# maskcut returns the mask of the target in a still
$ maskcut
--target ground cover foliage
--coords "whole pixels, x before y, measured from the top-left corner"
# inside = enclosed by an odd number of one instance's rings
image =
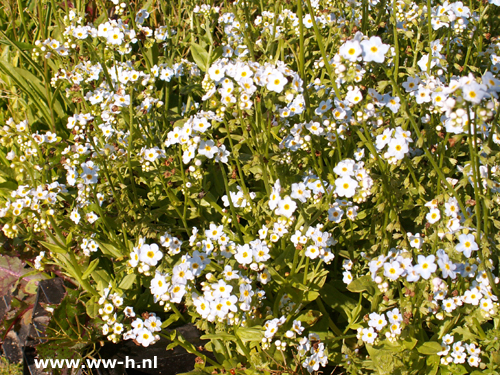
[[[151,346],[162,336],[200,356],[193,373],[272,374],[308,374],[332,365],[341,373],[412,374],[498,374],[500,364],[498,299],[499,181],[500,1],[308,0],[304,1],[170,2],[101,1],[5,3],[1,11],[1,41],[0,222],[4,238],[4,264],[16,264],[21,281],[28,265],[46,277],[64,277],[69,291],[48,325],[49,341],[37,349],[44,358],[99,356],[99,341],[135,340],[136,345]],[[175,331],[176,326],[195,322],[215,359],[206,356]],[[5,333],[30,309],[27,301],[13,292],[18,297],[3,325]]]

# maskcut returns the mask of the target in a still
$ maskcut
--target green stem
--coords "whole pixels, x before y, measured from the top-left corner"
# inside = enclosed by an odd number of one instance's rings
[[[234,159],[238,173],[239,181],[241,185],[243,191],[248,200],[249,204],[253,211],[259,227],[262,227],[262,223],[259,218],[257,214],[257,208],[255,204],[251,198],[249,191],[245,183],[245,178],[243,174],[243,170],[240,163],[238,158],[233,151]],[[226,120],[224,120],[225,125],[226,123],[226,128],[231,149],[231,150],[235,150],[231,136],[230,130]]]
[[[472,49],[474,45],[473,41],[474,41],[477,34],[482,34],[481,32],[481,24],[484,17],[484,16],[489,8],[489,3],[484,9],[480,16],[477,28],[475,30],[472,38],[470,42],[469,43],[463,68],[464,72],[468,64],[468,61],[470,57]],[[482,35],[480,36],[482,39]]]
[[[441,153],[439,159],[439,168],[442,169],[446,147],[446,145],[448,142],[450,135],[451,134],[447,132],[444,140],[441,144]],[[437,195],[441,194],[440,193],[441,184],[438,184],[437,189]]]
[[[28,29],[26,23],[24,15],[25,13],[22,4],[22,0],[17,0],[17,3],[20,16],[21,23],[23,26],[24,31],[27,43],[28,42],[30,42]],[[15,25],[13,29],[15,30]]]
[[[184,195],[184,203],[183,208],[182,219],[187,231],[187,223],[186,225],[187,218],[186,220],[187,216],[188,198],[189,200],[187,182],[182,159],[182,151],[180,147],[179,149],[178,155],[180,166],[181,174],[183,182],[182,191]]]
[[[433,156],[427,147],[423,147],[424,152],[427,158],[438,175],[441,182],[445,184],[447,188],[449,193],[453,195],[456,198],[465,218],[468,219],[468,215],[460,197],[456,191],[446,179],[435,160]],[[395,90],[400,98],[403,109],[409,119],[415,133],[417,134],[418,138],[423,138],[422,134],[410,111],[407,103],[405,97],[401,93],[399,88],[392,77],[391,72],[386,70],[387,76],[391,81]]]
[[[307,88],[307,77],[305,73],[305,53],[306,51],[304,47],[304,32],[303,17],[302,0],[298,0],[297,9],[297,15],[299,22],[299,60],[298,58],[299,66],[299,70],[300,76],[303,81],[303,85],[302,85],[306,107],[305,115],[308,122],[311,118],[311,109],[309,96],[309,92]],[[328,63],[324,60],[325,65]]]
[[[306,257],[305,270],[304,268],[303,283],[305,285],[307,285],[308,272],[309,268],[310,258],[308,257]]]
[[[431,0],[427,0],[427,16],[428,32],[429,48],[429,52],[427,66],[427,74],[431,74],[430,73],[432,58],[431,41],[432,43],[432,18],[431,11],[432,7],[431,4]],[[393,0],[394,2],[397,0]]]
[[[394,42],[395,57],[394,58],[394,71],[393,75],[395,78],[396,82],[398,81],[399,65],[399,53],[400,55],[399,44],[396,16],[397,12],[396,13],[397,7],[397,1],[393,0],[393,12],[394,22],[393,26]]]
[[[415,175],[413,167],[409,158],[404,158],[406,164],[408,169],[409,170],[413,180],[415,187],[417,190],[417,192],[420,185]]]
[[[329,313],[327,311],[320,297],[316,299],[317,306],[318,304],[319,309],[325,317],[327,317],[329,324],[330,329],[338,336],[343,336],[343,334],[341,330],[337,327],[331,318]]]
[[[130,182],[132,187],[134,198],[134,202],[138,210],[140,208],[137,191],[134,178],[132,166],[131,157],[133,147],[134,121],[133,95],[133,86],[130,90],[129,121],[129,133],[127,149],[127,160],[129,171]],[[136,212],[134,209],[134,217],[137,218]]]
[[[216,367],[220,369],[222,368],[218,363],[198,351],[194,349],[194,345],[187,345],[179,340],[174,338],[174,342],[185,349],[187,352],[195,355],[203,359],[207,362]],[[168,340],[172,339],[168,336],[160,332],[160,336],[162,336]]]
[[[226,193],[230,207],[232,218],[234,225],[237,228],[238,234],[241,244],[244,244],[243,234],[242,234],[239,222],[238,222],[233,202],[230,193],[227,176],[225,169],[223,165],[221,165],[221,170],[225,187]]]
[[[334,76],[331,65],[329,63],[323,43],[323,39],[317,24],[312,6],[310,0],[306,0],[306,1],[313,25],[314,30],[317,42],[321,52],[323,58],[324,64],[328,72],[331,83],[337,97],[337,98],[341,99],[341,95],[339,89],[336,84]]]
[[[173,310],[176,315],[184,322],[186,323],[187,322],[185,318],[180,312],[177,308],[174,303],[170,303],[169,307]]]
[[[183,223],[183,225],[186,231],[186,233],[189,233],[189,228],[188,230],[187,222],[181,213],[178,207],[177,206],[177,202],[180,202],[176,197],[174,193],[171,190],[165,183],[163,174],[160,173],[160,175],[159,179],[163,187],[165,192],[172,203],[172,205],[177,214]]]

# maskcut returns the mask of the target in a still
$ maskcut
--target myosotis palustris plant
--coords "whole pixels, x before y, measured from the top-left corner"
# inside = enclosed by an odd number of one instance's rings
[[[24,246],[40,249],[31,265],[48,276],[60,275],[72,281],[97,334],[110,341],[133,340],[140,346],[152,345],[163,335],[203,359],[196,366],[203,372],[310,374],[328,365],[339,366],[349,373],[497,373],[499,360],[498,275],[498,172],[500,65],[497,0],[485,2],[319,1],[265,3],[247,0],[223,4],[112,2],[61,4],[45,2],[25,7],[34,17],[19,17],[22,28],[2,30],[3,53],[0,66],[3,90],[12,94],[3,101],[1,220],[3,232],[21,253]],[[194,322],[208,341],[204,348],[214,353],[215,361],[175,332],[176,326]]]

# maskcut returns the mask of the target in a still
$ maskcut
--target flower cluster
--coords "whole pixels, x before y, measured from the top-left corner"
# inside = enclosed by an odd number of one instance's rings
[[[498,268],[500,168],[499,147],[500,44],[494,27],[499,5],[497,0],[486,2],[438,1],[428,4],[401,0],[353,2],[318,0],[273,6],[251,1],[213,4],[161,5],[171,12],[159,12],[148,5],[137,11],[115,0],[112,15],[95,17],[73,7],[32,49],[30,59],[23,44],[3,43],[22,49],[13,71],[25,73],[21,79],[0,66],[1,73],[26,87],[9,99],[10,118],[0,130],[0,224],[18,254],[37,251],[29,258],[39,272],[59,272],[74,279],[89,316],[96,321],[100,335],[113,342],[129,339],[147,348],[182,321],[195,323],[213,341],[205,347],[216,354],[211,371],[228,372],[240,361],[242,368],[259,372],[314,373],[329,364],[342,365],[348,373],[396,372],[406,364],[434,374],[442,371],[499,370],[493,354],[498,330]],[[376,353],[390,353],[391,360],[376,362]],[[42,71],[41,85],[33,78]]]

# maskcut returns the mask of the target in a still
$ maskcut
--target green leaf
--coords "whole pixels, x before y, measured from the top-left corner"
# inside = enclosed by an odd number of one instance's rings
[[[441,345],[437,342],[426,342],[417,348],[417,350],[420,354],[429,355],[434,355],[443,350]]]
[[[118,288],[123,289],[123,290],[130,289],[136,279],[136,273],[132,273],[124,277],[118,286]]]
[[[91,275],[95,282],[99,284],[100,283],[105,286],[103,288],[108,286],[111,281],[111,277],[109,273],[105,270],[95,270]]]
[[[51,119],[50,114],[46,106],[42,105],[43,101],[47,99],[46,98],[43,89],[40,84],[40,81],[36,78],[32,82],[28,77],[28,81],[22,76],[26,76],[28,72],[22,69],[14,67],[9,63],[6,60],[0,61],[0,69],[5,75],[11,79],[18,88],[23,90],[30,98],[32,104],[36,106],[46,121],[50,123]]]
[[[202,47],[199,45],[195,43],[191,43],[191,52],[194,61],[200,69],[201,70],[205,72],[207,69],[208,56],[208,52]]]
[[[236,337],[233,335],[225,333],[219,332],[220,333],[210,334],[206,334],[201,336],[200,339],[203,340],[208,340],[219,339],[232,341],[236,341]]]
[[[119,258],[123,257],[123,254],[114,246],[110,244],[105,243],[99,240],[95,239],[95,242],[98,243],[99,247],[103,253],[104,254]]]
[[[403,341],[403,345],[408,349],[411,350],[417,345],[418,341],[418,340],[413,337],[408,337]]]
[[[306,291],[308,292],[304,292],[302,300],[305,302],[311,302],[317,299],[319,295],[319,292],[313,291]]]
[[[27,43],[22,43],[9,38],[4,32],[0,30],[0,34],[5,38],[1,40],[2,45],[3,44],[10,45],[18,49],[20,53],[23,57],[27,61],[37,70],[40,76],[44,76],[44,74],[40,65],[34,62],[30,55],[25,52],[26,50],[30,49]]]
[[[270,274],[271,274],[272,280],[276,282],[279,285],[284,284],[286,280],[283,278],[279,272],[275,270],[275,268],[270,265],[267,268]]]
[[[471,329],[469,328],[462,327],[458,327],[454,329],[453,328],[453,333],[455,333],[461,335],[463,340],[469,340],[473,341],[475,340],[479,340],[479,336],[473,333]]]
[[[170,326],[172,324],[179,320],[179,316],[176,314],[171,314],[166,320],[162,322],[161,328],[166,328]]]
[[[253,326],[255,327],[249,328],[247,328],[241,327],[237,329],[235,334],[244,342],[261,342],[264,335],[262,330]]]
[[[90,262],[85,272],[83,273],[82,278],[83,280],[87,279],[90,274],[94,271],[97,266],[99,262],[99,258],[96,258]]]
[[[223,48],[220,46],[216,48],[212,51],[212,53],[210,57],[210,64],[212,64],[218,59],[222,56],[223,52]]]
[[[322,299],[328,306],[344,315],[347,320],[349,316],[350,318],[350,314],[358,305],[357,301],[351,298],[344,293],[340,292],[337,288],[332,285],[332,282],[324,285],[320,293]]]
[[[68,248],[71,243],[73,237],[73,233],[71,231],[68,236],[66,238],[66,243],[65,243]]]
[[[96,297],[92,297],[86,304],[86,311],[88,316],[92,319],[96,319],[98,316],[99,306],[96,302]]]
[[[66,254],[67,252],[67,250],[60,246],[55,244],[43,241],[40,241],[38,242],[50,251],[55,253]]]
[[[296,318],[296,320],[306,323],[308,326],[312,326],[322,317],[322,313],[318,311],[314,310],[310,310],[308,311],[303,313]]]
[[[375,283],[369,275],[365,275],[352,281],[347,287],[348,290],[352,292],[359,293],[366,291],[371,295],[373,295],[376,293],[377,287]]]
[[[430,369],[428,373],[430,375],[436,375],[439,369],[440,359],[440,357],[436,355],[432,355],[428,357],[426,363],[428,368]]]

